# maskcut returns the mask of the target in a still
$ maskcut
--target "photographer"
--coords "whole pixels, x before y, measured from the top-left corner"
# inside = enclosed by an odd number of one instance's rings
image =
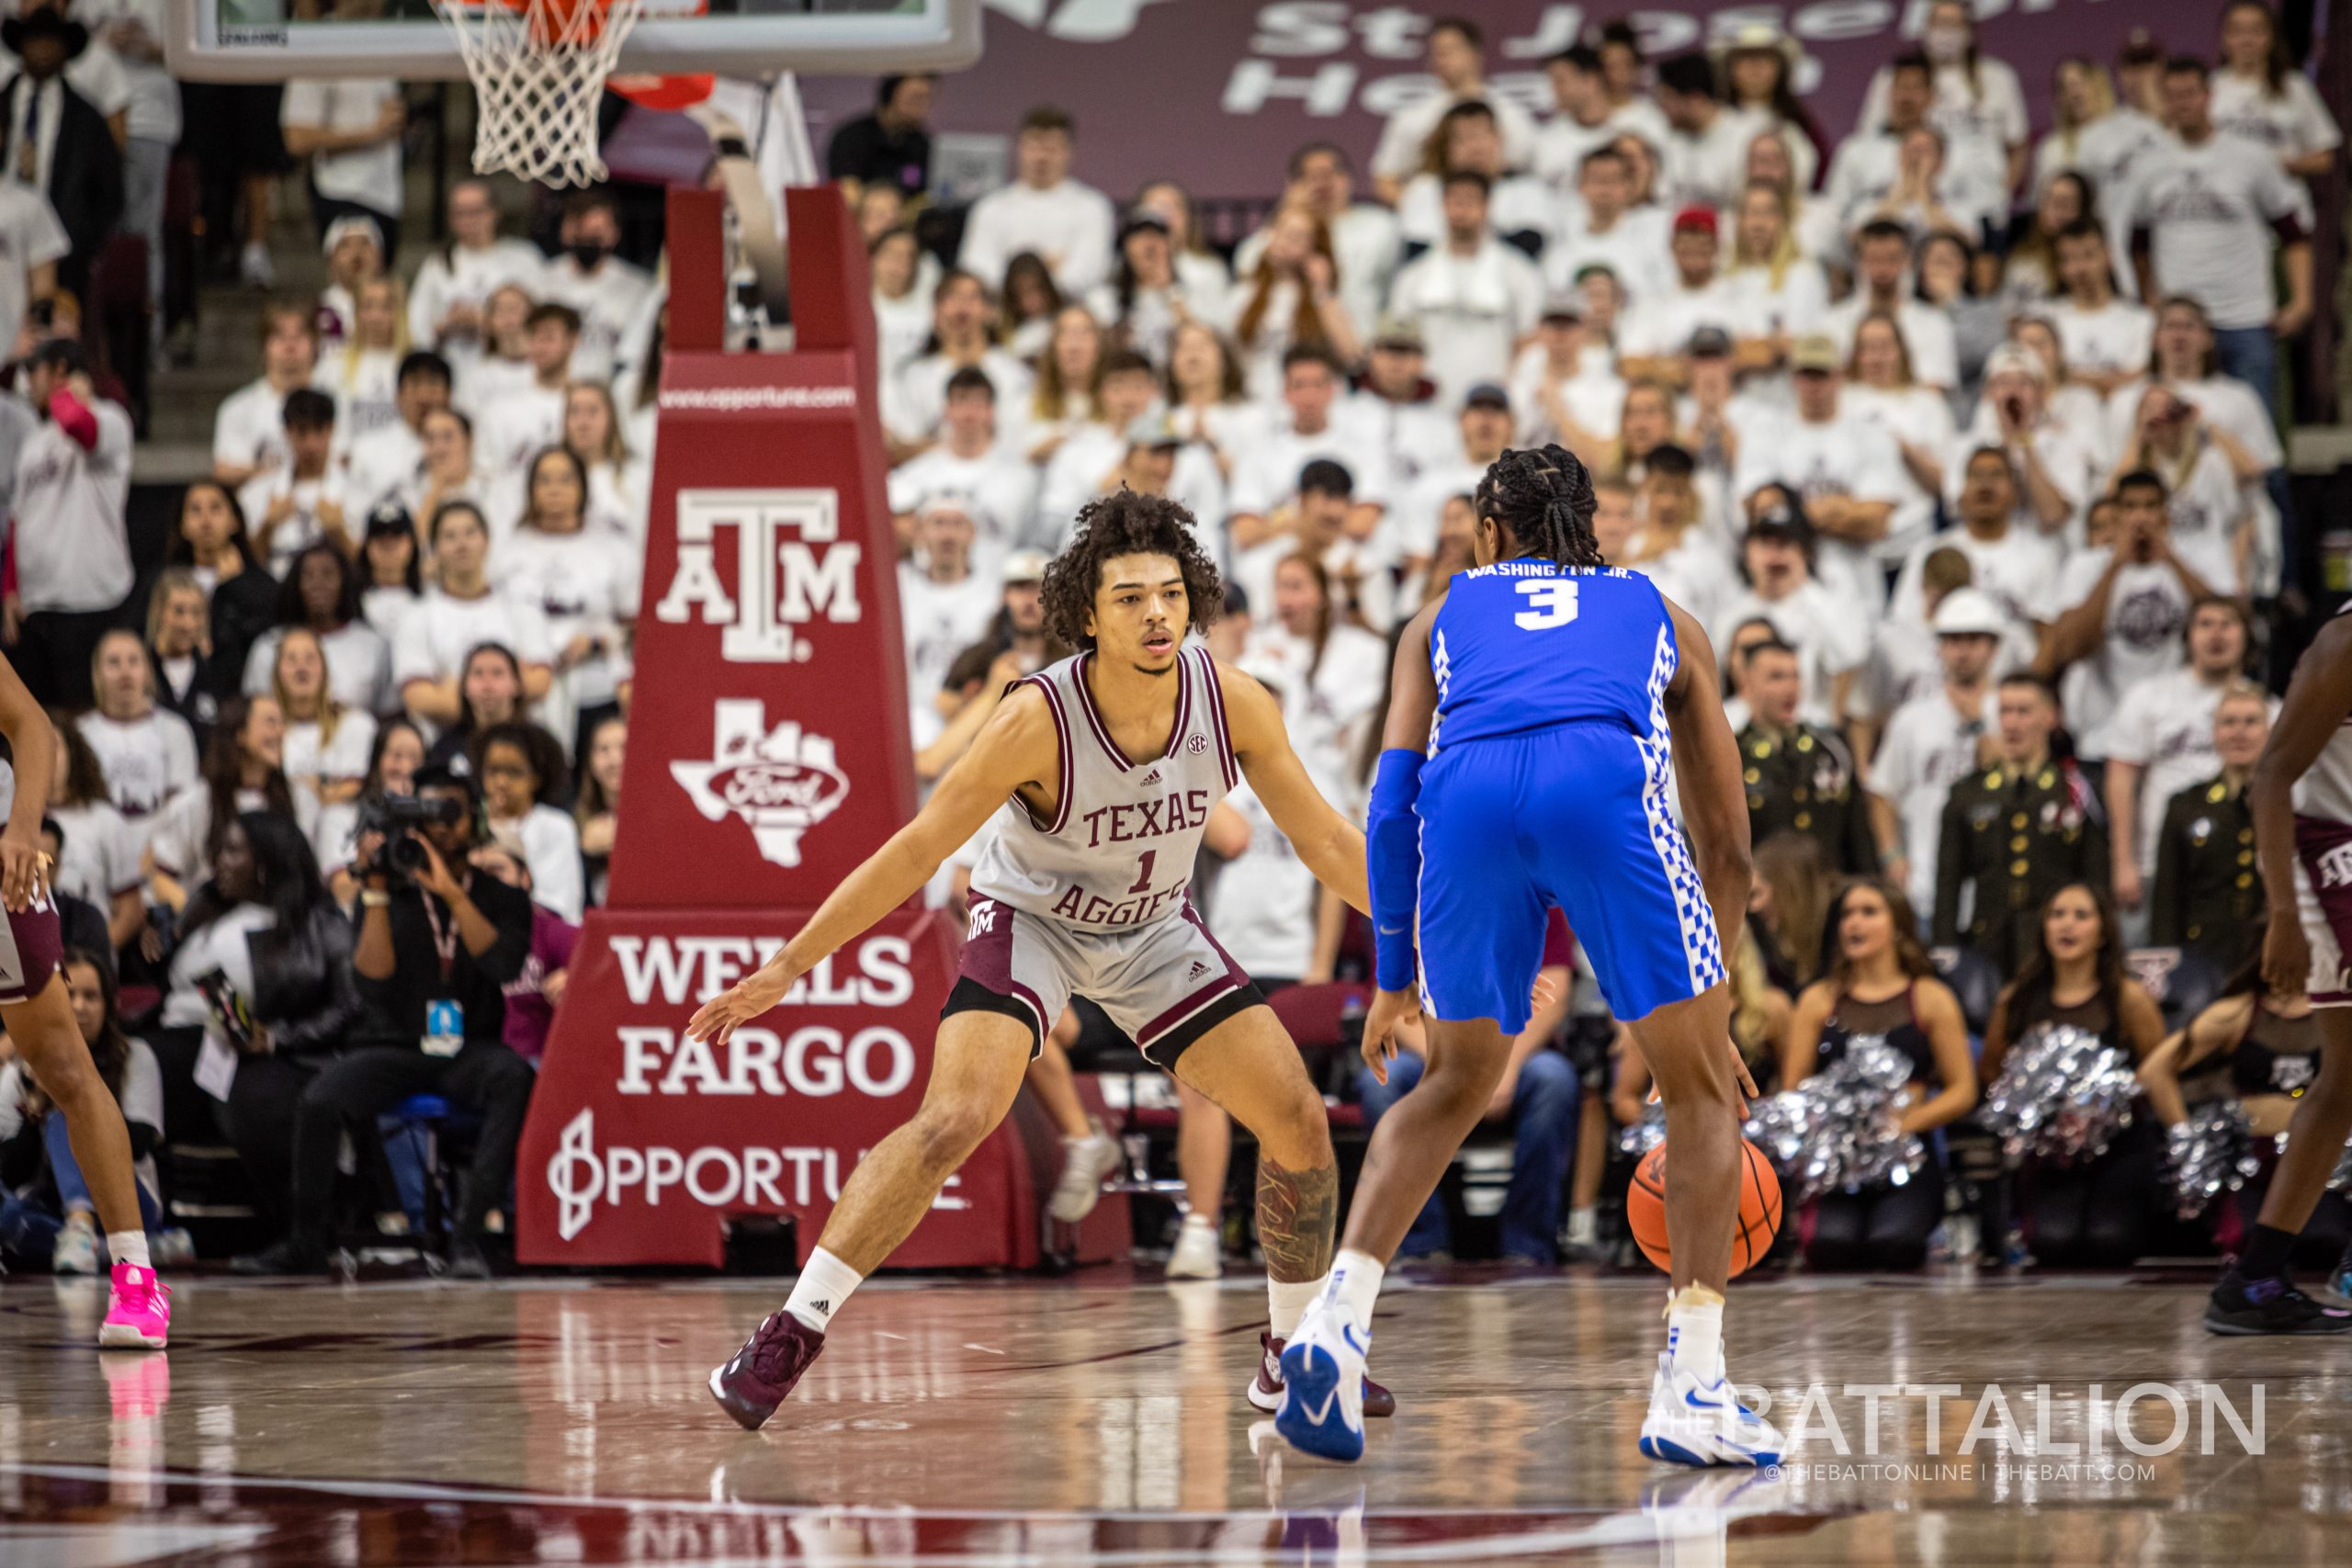
[[[372,1130],[375,1117],[413,1094],[434,1093],[482,1117],[451,1256],[458,1278],[488,1277],[479,1241],[487,1212],[504,1202],[534,1075],[529,1066],[503,1042],[503,987],[522,973],[534,924],[529,897],[470,866],[482,803],[473,781],[430,770],[418,775],[414,805],[387,802],[385,812],[363,820],[357,857],[362,878],[361,914],[354,958],[360,994],[375,1013],[368,1027],[381,1043],[337,1059],[319,1074],[302,1097],[295,1134],[295,1228],[284,1247],[269,1256],[274,1271],[322,1271],[331,1240],[329,1219],[338,1144],[346,1124]]]

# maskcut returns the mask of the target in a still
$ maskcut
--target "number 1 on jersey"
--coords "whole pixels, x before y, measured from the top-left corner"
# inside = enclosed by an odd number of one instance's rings
[[[1514,622],[1519,628],[1537,631],[1555,628],[1576,620],[1578,613],[1577,592],[1578,584],[1575,579],[1524,579],[1516,584],[1518,593],[1532,602],[1536,608],[1515,614]]]
[[[1126,891],[1131,894],[1141,894],[1150,890],[1157,853],[1154,850],[1143,852],[1141,855],[1138,876],[1135,884]]]

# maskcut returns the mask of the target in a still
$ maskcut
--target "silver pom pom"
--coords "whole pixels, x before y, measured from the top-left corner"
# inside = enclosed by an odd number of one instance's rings
[[[1926,1163],[1926,1147],[1918,1137],[1902,1131],[1900,1097],[1910,1081],[1910,1060],[1880,1034],[1850,1035],[1838,1060],[1796,1087],[1755,1104],[1743,1134],[1761,1149],[1781,1177],[1791,1201],[1804,1202],[1828,1191],[1906,1183]]]
[[[2042,1023],[2027,1032],[2010,1052],[2001,1075],[1985,1093],[1977,1121],[2002,1140],[2005,1154],[2013,1163],[2031,1158],[2071,1165],[2099,1157],[2132,1122],[2138,1091],[2134,1071],[2126,1055],[2087,1032],[2070,1025]]]
[[[2166,1130],[2166,1168],[2175,1196],[2176,1213],[2186,1221],[2205,1213],[2224,1191],[2237,1191],[2258,1168],[2244,1111],[2236,1100],[2224,1098],[2190,1106],[2187,1120]]]
[[[1639,1159],[1666,1138],[1665,1111],[1662,1103],[1653,1101],[1645,1104],[1641,1119],[1621,1130],[1619,1141],[1622,1152]]]

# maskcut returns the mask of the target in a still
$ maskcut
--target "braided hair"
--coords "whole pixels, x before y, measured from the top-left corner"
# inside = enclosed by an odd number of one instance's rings
[[[1498,524],[1524,556],[1547,558],[1566,567],[1598,567],[1607,565],[1591,525],[1597,502],[1590,473],[1576,456],[1555,443],[1538,449],[1508,449],[1487,468],[1473,497],[1477,515]]]

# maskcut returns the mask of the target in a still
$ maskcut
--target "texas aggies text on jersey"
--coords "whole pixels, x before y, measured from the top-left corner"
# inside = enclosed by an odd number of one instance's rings
[[[1032,914],[1093,930],[1130,930],[1181,913],[1210,808],[1232,788],[1238,775],[1214,662],[1204,648],[1181,650],[1176,713],[1166,754],[1155,761],[1133,763],[1121,752],[1097,709],[1083,673],[1092,654],[1076,655],[1023,680],[1042,691],[1053,714],[1059,752],[1054,818],[1042,821],[1016,796],[998,812],[971,882],[971,893]]]

